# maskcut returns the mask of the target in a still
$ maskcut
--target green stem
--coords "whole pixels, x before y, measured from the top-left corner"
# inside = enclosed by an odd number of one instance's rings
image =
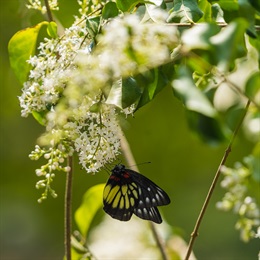
[[[71,214],[72,194],[72,185],[73,161],[73,157],[69,155],[67,164],[68,164],[70,170],[67,172],[66,181],[65,195],[64,216],[64,226],[65,232],[64,236],[65,252],[66,260],[71,260]]]
[[[199,234],[198,231],[207,208],[218,180],[221,173],[221,169],[225,163],[232,148],[233,143],[242,124],[248,110],[248,108],[250,104],[250,100],[247,101],[246,107],[243,114],[240,119],[240,120],[233,133],[232,137],[228,146],[226,149],[218,168],[207,195],[203,205],[196,223],[193,231],[191,234],[191,238],[188,247],[187,253],[185,259],[186,260],[188,260],[192,251],[192,250],[195,240]]]

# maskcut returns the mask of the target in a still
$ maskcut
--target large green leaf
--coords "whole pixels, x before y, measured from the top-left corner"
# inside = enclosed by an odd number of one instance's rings
[[[107,19],[112,18],[117,16],[119,12],[117,6],[115,2],[107,2],[102,10],[102,17],[103,19]]]
[[[210,38],[210,41],[215,48],[215,58],[217,62],[219,69],[223,71],[229,70],[234,68],[235,60],[236,59],[246,55],[247,51],[244,35],[249,24],[243,19],[238,19],[231,23],[225,28],[216,35]]]
[[[11,68],[12,68],[16,76],[21,84],[22,84],[26,81],[31,67],[27,62],[28,59],[35,54],[37,40],[40,29],[45,25],[48,25],[48,22],[45,21],[40,23],[33,27],[27,28],[23,30],[17,32],[10,40],[8,45],[8,49]]]
[[[198,5],[197,0],[175,0],[174,2],[174,6],[172,10],[172,12],[167,20],[167,22],[180,23],[194,23],[198,21],[203,15],[203,13],[200,9]]]
[[[173,89],[175,94],[183,103],[187,110],[195,111],[196,112],[202,114],[207,117],[211,117],[212,118],[216,116],[216,111],[210,102],[207,97],[201,90],[197,88],[193,81],[191,73],[185,68],[187,67],[181,67],[178,74],[178,78],[173,81],[172,84]]]
[[[136,81],[133,77],[129,77],[129,78],[124,79],[115,83],[114,84],[110,90],[109,94],[106,101],[107,104],[113,104],[119,107],[124,109],[124,108],[128,107],[136,102],[140,97],[142,92],[141,89]]]
[[[84,195],[82,204],[80,206],[75,213],[75,220],[78,227],[80,231],[81,235],[85,237],[87,234],[91,223],[98,209],[102,208],[102,201],[103,191],[105,184],[99,184],[94,186],[87,190],[87,191]]]
[[[169,80],[165,72],[165,66],[161,66],[163,67],[156,68],[146,72],[147,73],[141,74],[140,74],[135,77],[140,87],[141,85],[143,89],[143,92],[139,101],[136,109],[138,109],[146,104],[152,100],[153,100],[157,93],[159,93],[169,82]]]

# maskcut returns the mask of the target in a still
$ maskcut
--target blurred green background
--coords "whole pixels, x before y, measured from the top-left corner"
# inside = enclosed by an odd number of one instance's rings
[[[36,203],[42,192],[35,189],[35,183],[39,180],[35,173],[35,169],[42,163],[29,160],[28,155],[34,148],[37,138],[44,130],[31,118],[21,118],[18,98],[21,87],[10,69],[8,60],[7,45],[12,35],[19,30],[42,21],[42,17],[39,13],[24,9],[26,1],[18,0],[1,0],[1,7],[1,84],[1,170],[0,219],[1,259],[19,260],[32,259],[61,259],[63,255],[63,208],[65,176],[62,172],[57,174],[54,183],[54,188],[59,195],[57,199],[50,198],[42,204]],[[211,147],[202,142],[189,130],[185,117],[185,112],[179,101],[174,98],[170,89],[164,89],[153,102],[144,107],[136,113],[134,118],[129,117],[124,124],[124,132],[131,146],[135,158],[138,163],[149,161],[153,163],[138,167],[142,173],[148,176],[166,190],[171,197],[172,203],[168,206],[163,208],[164,217],[172,226],[180,228],[184,239],[188,241],[207,192],[227,144]],[[195,244],[194,251],[197,258],[210,260],[225,259],[257,259],[259,247],[257,239],[245,245],[239,239],[239,233],[234,228],[236,217],[229,213],[224,213],[216,210],[215,203],[222,198],[224,192],[218,185],[201,227],[199,236]],[[90,186],[107,181],[107,174],[102,172],[95,175],[88,175],[75,163],[75,168],[73,188],[73,213],[80,204],[83,194]],[[226,165],[233,166],[234,162],[249,154],[253,146],[240,132]],[[63,0],[60,4],[60,11],[56,14],[64,26],[69,26],[73,19],[72,15],[77,13],[77,1]],[[101,210],[100,215],[104,214]]]

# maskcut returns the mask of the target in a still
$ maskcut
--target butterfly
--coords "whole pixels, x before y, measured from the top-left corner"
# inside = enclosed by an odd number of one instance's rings
[[[104,189],[103,196],[104,211],[112,217],[121,221],[126,221],[130,220],[133,214],[143,219],[152,221],[156,223],[162,223],[162,219],[157,207],[158,206],[166,205],[170,203],[170,199],[166,192],[156,185],[156,184],[146,177],[135,171],[128,169],[123,164],[118,164],[112,169],[112,173],[110,176]]]

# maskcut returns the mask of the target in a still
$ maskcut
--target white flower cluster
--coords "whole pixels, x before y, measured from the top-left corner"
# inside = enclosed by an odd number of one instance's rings
[[[48,39],[46,38],[44,42],[40,43],[38,54],[30,58],[29,62],[32,66],[32,70],[30,71],[29,80],[25,82],[22,90],[22,94],[19,98],[22,111],[22,116],[26,116],[34,111],[43,111],[57,103],[69,79],[69,74],[72,69],[74,69],[74,59],[81,46],[85,46],[84,38],[87,33],[84,23],[79,23],[77,21],[68,29],[66,29],[63,37],[59,39]]]
[[[130,15],[121,19],[119,18],[114,20],[105,27],[103,33],[99,38],[100,45],[99,46],[100,53],[99,54],[99,58],[102,62],[102,69],[113,73],[115,78],[127,76],[136,73],[141,73],[146,70],[161,65],[170,61],[170,51],[178,45],[177,29],[172,26],[165,26],[165,24],[147,23],[141,24],[138,15]]]
[[[143,25],[137,15],[129,15],[122,18],[115,19],[102,28],[102,34],[95,38],[97,43],[92,51],[91,46],[94,40],[89,38],[84,17],[78,18],[70,28],[65,30],[65,34],[58,39],[46,39],[39,47],[39,53],[28,61],[32,66],[28,80],[23,87],[22,94],[19,98],[23,117],[35,112],[44,112],[46,121],[46,132],[40,139],[40,144],[46,148],[37,147],[30,157],[35,160],[43,156],[49,162],[36,171],[38,176],[44,176],[46,180],[38,182],[37,187],[47,187],[46,189],[52,191],[49,184],[53,178],[54,170],[67,171],[62,164],[67,156],[73,152],[78,153],[80,164],[89,173],[95,173],[108,162],[113,161],[120,152],[120,137],[121,133],[117,118],[117,113],[131,114],[134,110],[133,104],[123,110],[106,103],[106,99],[114,82],[119,80],[161,65],[170,61],[171,51],[178,44],[176,28],[152,23]],[[67,146],[64,153],[59,152],[59,144],[64,144],[65,141],[71,149]],[[46,197],[46,191],[42,198]]]
[[[240,236],[242,240],[246,242],[255,237],[256,237],[256,233],[255,228],[260,226],[260,210],[254,198],[248,195],[248,182],[251,175],[250,170],[244,166],[240,163],[236,163],[235,167],[234,169],[223,166],[222,171],[225,177],[221,183],[221,186],[228,191],[224,196],[221,202],[216,203],[217,208],[224,211],[228,211],[233,210],[233,212],[239,216],[239,219],[235,225],[236,229],[240,230]]]
[[[47,11],[46,7],[42,2],[44,1],[38,0],[28,0],[29,4],[28,4],[25,6],[29,9],[33,9],[38,10],[42,12],[44,15]],[[58,0],[49,0],[49,5],[51,10],[59,10],[58,4]]]

